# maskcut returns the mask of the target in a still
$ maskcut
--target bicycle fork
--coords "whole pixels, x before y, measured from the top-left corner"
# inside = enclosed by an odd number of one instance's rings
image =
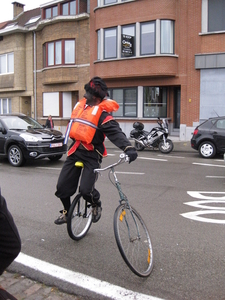
[[[137,237],[133,238],[132,239],[131,234],[129,226],[126,215],[126,211],[124,209],[122,212],[120,216],[120,220],[122,221],[124,217],[126,225],[128,230],[129,238],[130,242],[134,242],[136,240],[140,240],[141,237],[140,236],[139,228],[135,218],[133,212],[127,199],[127,198],[122,191],[120,182],[119,182],[113,167],[112,166],[111,171],[114,177],[116,187],[119,193],[120,199],[119,201],[121,205],[123,201],[127,204],[126,205],[128,208],[134,221],[137,231]]]

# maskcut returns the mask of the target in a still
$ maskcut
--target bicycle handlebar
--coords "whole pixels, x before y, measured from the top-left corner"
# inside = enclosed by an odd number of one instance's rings
[[[107,170],[124,162],[129,162],[129,158],[128,155],[124,154],[126,153],[122,153],[120,154],[120,158],[117,162],[106,167],[101,169],[102,168],[98,169],[94,169],[95,174],[96,173],[100,173],[99,172]]]

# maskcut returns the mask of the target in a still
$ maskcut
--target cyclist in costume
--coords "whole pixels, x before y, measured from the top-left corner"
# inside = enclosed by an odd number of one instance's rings
[[[100,194],[95,188],[95,183],[97,179],[97,174],[92,171],[96,168],[99,168],[103,157],[108,155],[104,145],[104,140],[106,135],[110,141],[127,154],[130,162],[134,161],[137,157],[137,152],[121,129],[119,125],[110,113],[118,110],[119,106],[116,101],[106,98],[108,95],[108,89],[104,81],[99,77],[94,77],[84,86],[85,92],[84,98],[77,102],[72,113],[70,122],[67,127],[65,142],[66,144],[69,136],[73,141],[68,151],[66,160],[63,166],[58,179],[55,195],[60,199],[63,205],[63,210],[60,211],[60,216],[55,220],[55,224],[60,225],[67,222],[67,214],[71,204],[70,197],[76,192],[81,172],[81,168],[75,166],[76,161],[83,161],[84,167],[80,183],[79,191],[82,195],[84,199],[91,203],[93,208],[92,219],[94,224],[100,219],[102,210],[100,198]]]

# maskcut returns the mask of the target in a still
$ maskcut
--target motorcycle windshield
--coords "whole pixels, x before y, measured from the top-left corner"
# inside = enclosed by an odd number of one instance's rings
[[[168,129],[168,121],[165,119],[163,119],[163,127],[166,129]]]

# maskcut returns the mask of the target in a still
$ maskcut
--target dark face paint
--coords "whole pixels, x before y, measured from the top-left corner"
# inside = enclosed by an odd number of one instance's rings
[[[86,99],[86,104],[92,106],[97,105],[101,102],[100,99],[101,98],[97,98],[90,93],[88,92],[87,91],[84,95],[84,96]]]
[[[84,95],[84,97],[85,97],[87,101],[85,102],[89,105],[93,105],[93,95],[88,92],[87,91]]]

